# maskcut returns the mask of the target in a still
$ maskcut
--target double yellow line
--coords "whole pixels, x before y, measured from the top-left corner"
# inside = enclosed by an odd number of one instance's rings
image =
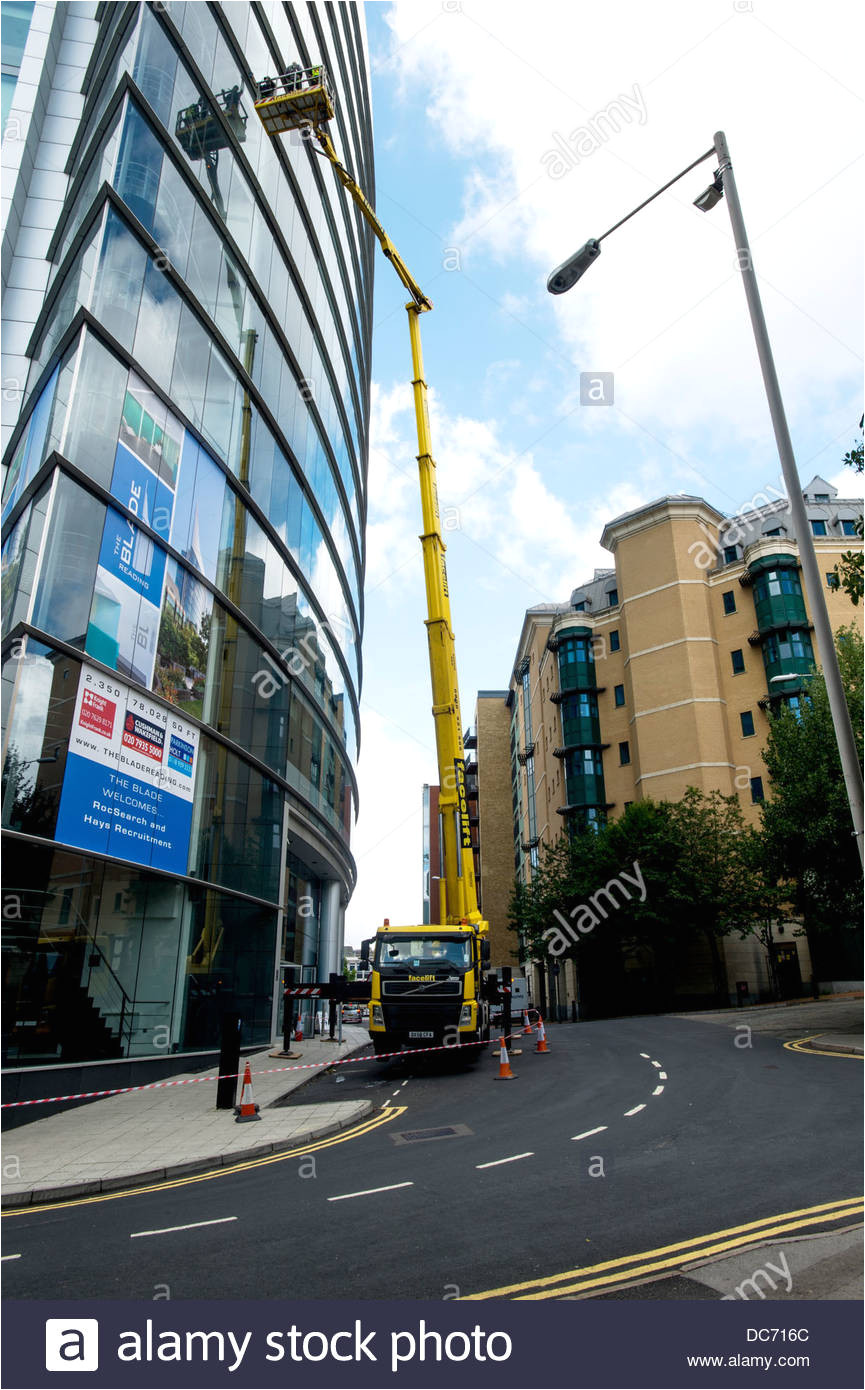
[[[811,1227],[862,1216],[864,1198],[858,1197],[796,1210],[718,1231],[651,1250],[585,1267],[577,1267],[562,1273],[466,1295],[464,1301],[509,1298],[518,1301],[531,1301],[560,1298],[643,1280],[689,1263],[803,1231]]]
[[[223,1177],[229,1177],[241,1172],[300,1157],[353,1140],[374,1130],[404,1113],[407,1107],[384,1107],[376,1114],[352,1127],[318,1141],[313,1141],[289,1150],[282,1150],[257,1158],[226,1165],[199,1173],[146,1185],[69,1200],[4,1209],[2,1213],[3,1217],[33,1214],[110,1201],[178,1188]]]
[[[814,1055],[837,1057],[844,1059],[863,1060],[863,1054],[851,1052],[845,1053],[839,1051],[808,1046],[813,1039],[821,1037],[821,1033],[786,1042],[782,1046],[787,1050]]]

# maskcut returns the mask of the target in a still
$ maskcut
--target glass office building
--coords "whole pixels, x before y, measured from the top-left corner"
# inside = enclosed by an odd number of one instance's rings
[[[173,2],[157,4],[35,5],[54,60],[32,165],[54,171],[35,194],[55,197],[39,244],[24,203],[17,234],[23,267],[38,243],[46,270],[25,301],[26,266],[3,278],[13,319],[30,315],[17,415],[3,458],[3,766],[5,1058],[14,1067],[116,1057],[146,1058],[218,1047],[222,1015],[240,1013],[245,1043],[268,1042],[280,1025],[281,984],[340,969],[343,913],[356,876],[349,838],[356,808],[373,261],[370,235],[328,166],[299,134],[278,143],[264,133],[253,109],[258,79],[299,64],[325,63],[337,92],[334,141],[367,190],[374,190],[370,96],[362,6]]]

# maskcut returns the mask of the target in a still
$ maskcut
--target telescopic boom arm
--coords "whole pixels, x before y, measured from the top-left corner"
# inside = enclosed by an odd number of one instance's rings
[[[324,125],[334,115],[333,98],[324,69],[294,69],[279,80],[282,90],[270,78],[261,83],[256,110],[270,134],[304,127],[310,129],[341,183],[360,210],[411,298],[407,308],[411,343],[423,531],[421,537],[426,589],[428,642],[439,777],[439,802],[444,869],[440,885],[440,925],[470,924],[486,931],[478,906],[470,823],[466,799],[464,753],[454,637],[452,629],[444,541],[441,533],[435,463],[432,453],[426,382],[424,376],[419,316],[433,307],[409,271],[359,185],[339,159]]]

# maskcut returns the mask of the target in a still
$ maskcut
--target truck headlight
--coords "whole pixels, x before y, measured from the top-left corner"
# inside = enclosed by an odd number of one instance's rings
[[[380,1004],[373,1004],[371,1010],[371,1026],[384,1028],[384,1021],[382,1008]]]
[[[470,1027],[472,1024],[472,1005],[469,1003],[464,1003],[461,1009],[458,1026],[461,1028]]]

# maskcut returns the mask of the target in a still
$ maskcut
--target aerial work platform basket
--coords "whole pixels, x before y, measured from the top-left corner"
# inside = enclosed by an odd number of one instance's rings
[[[255,109],[268,133],[277,135],[309,125],[319,127],[334,118],[334,103],[333,92],[325,67],[318,65],[304,69],[293,63],[286,73],[276,78],[265,77],[259,84],[259,100],[255,102]]]
[[[176,119],[175,136],[190,159],[203,159],[224,148],[229,144],[224,128],[208,101],[202,97],[199,101],[179,112]],[[216,101],[231,129],[240,143],[245,142],[247,117],[241,98],[242,92],[239,86],[216,93]]]

